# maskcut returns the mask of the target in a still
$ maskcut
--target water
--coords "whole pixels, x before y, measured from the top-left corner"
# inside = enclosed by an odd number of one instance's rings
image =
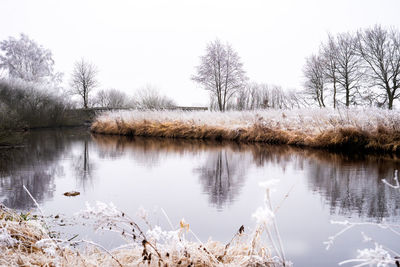
[[[278,206],[277,218],[287,256],[297,266],[337,266],[338,262],[356,256],[357,249],[372,246],[362,242],[361,231],[392,248],[397,250],[399,237],[386,230],[371,226],[354,229],[340,236],[330,250],[325,250],[323,242],[340,230],[341,226],[331,224],[330,220],[347,220],[357,222],[380,222],[384,220],[400,224],[400,192],[383,184],[381,178],[392,179],[394,171],[400,167],[400,160],[394,157],[354,155],[350,157],[321,151],[297,149],[283,146],[245,145],[199,141],[92,136],[85,129],[33,131],[26,137],[26,146],[18,149],[0,151],[0,200],[8,207],[28,211],[34,209],[34,205],[22,188],[24,183],[49,216],[59,215],[63,218],[68,218],[84,207],[86,201],[93,204],[97,200],[112,202],[120,209],[133,216],[141,206],[149,212],[152,223],[167,226],[166,221],[159,208],[163,208],[175,225],[184,217],[194,232],[205,242],[209,237],[227,243],[243,223],[248,231],[255,225],[250,215],[263,203],[264,194],[258,183],[270,179],[280,179],[277,189],[272,195],[273,203]],[[77,233],[83,238],[89,238],[110,248],[120,245],[123,241],[112,233],[94,234],[88,226],[72,225],[66,219],[57,229],[67,237]],[[62,193],[74,190],[82,193],[76,197],[65,197]]]

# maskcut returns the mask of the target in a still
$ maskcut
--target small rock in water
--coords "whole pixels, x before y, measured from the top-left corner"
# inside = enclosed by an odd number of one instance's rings
[[[64,196],[68,196],[68,197],[80,195],[80,192],[74,191],[69,191],[71,192],[66,192],[65,191]]]

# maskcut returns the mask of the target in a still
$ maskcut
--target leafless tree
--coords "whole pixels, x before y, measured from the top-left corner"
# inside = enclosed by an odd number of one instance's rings
[[[382,90],[383,103],[387,103],[389,109],[393,109],[393,101],[398,98],[400,95],[397,90],[399,88],[400,80],[400,34],[398,30],[392,29],[388,30],[379,25],[374,26],[374,27],[358,32],[358,51],[366,63],[368,74],[373,86],[375,86]]]
[[[129,107],[129,99],[126,93],[123,92],[116,89],[110,89],[106,90],[102,90],[98,91],[95,97],[95,102],[98,106],[102,107],[113,108]]]
[[[358,54],[356,49],[357,45],[357,38],[349,33],[343,33],[337,35],[336,42],[336,48],[335,52],[337,76],[337,80],[336,80],[344,92],[345,94],[345,105],[348,107],[351,103],[356,104],[355,98],[361,93],[359,91],[360,83],[359,83],[363,75],[362,68],[362,59]]]
[[[176,104],[173,99],[161,94],[158,89],[155,88],[149,85],[148,85],[143,88],[137,91],[134,97],[134,105],[136,108],[147,109],[164,109],[171,108],[176,106]]]
[[[328,36],[328,40],[327,44],[322,44],[321,53],[322,53],[323,61],[323,65],[324,73],[326,80],[332,84],[333,107],[336,108],[337,102],[337,83],[338,77],[337,79],[338,74],[337,67],[337,51],[338,49],[335,37],[330,34]]]
[[[201,61],[200,65],[196,67],[197,73],[192,78],[192,80],[202,85],[206,90],[210,91],[211,95],[216,99],[218,109],[221,111],[225,111],[230,100],[237,92],[244,88],[245,82],[247,79],[243,66],[238,55],[229,44],[222,44],[218,39],[208,44],[205,55],[201,57],[200,61]]]
[[[311,96],[311,98],[318,102],[319,107],[325,107],[324,97],[325,83],[325,77],[323,61],[321,56],[313,55],[306,59],[306,63],[303,69],[303,74],[305,78],[305,91],[307,95]]]
[[[244,110],[267,109],[269,108],[276,109],[287,109],[298,108],[306,104],[302,100],[299,92],[292,90],[284,90],[282,87],[274,85],[263,84],[253,83],[246,84],[246,87],[238,93],[236,97],[235,102],[231,104],[233,109]]]
[[[78,60],[80,61],[75,62],[70,82],[71,88],[72,86],[73,93],[79,95],[82,99],[84,108],[88,108],[89,102],[89,95],[93,89],[97,87],[98,85],[97,75],[98,73],[96,66],[88,62],[83,59]]]

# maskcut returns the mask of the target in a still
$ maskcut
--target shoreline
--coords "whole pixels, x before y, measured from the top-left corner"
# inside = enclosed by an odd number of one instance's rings
[[[287,145],[304,148],[324,149],[334,151],[356,153],[360,152],[371,153],[389,153],[400,154],[400,131],[390,127],[376,124],[372,129],[367,129],[355,121],[353,125],[346,123],[342,126],[328,127],[315,126],[319,131],[311,131],[307,128],[302,130],[295,126],[291,129],[290,127],[279,127],[279,121],[277,122],[278,126],[271,126],[271,122],[260,121],[256,115],[253,121],[245,125],[239,122],[237,125],[218,124],[210,125],[202,121],[193,122],[193,120],[177,120],[174,118],[167,120],[164,118],[158,119],[154,118],[157,114],[162,115],[166,111],[148,111],[153,113],[148,120],[144,118],[146,114],[142,111],[131,111],[130,117],[128,117],[129,113],[111,113],[98,117],[92,124],[90,128],[91,132],[96,134],[111,135],[134,136],[187,139],[214,140],[220,141],[224,140],[242,143],[258,143]],[[135,115],[139,115],[139,118],[135,119]],[[190,113],[186,113],[186,115],[190,117]],[[210,116],[215,114],[205,114]]]

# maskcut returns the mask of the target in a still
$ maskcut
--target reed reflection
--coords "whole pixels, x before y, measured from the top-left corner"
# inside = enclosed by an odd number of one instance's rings
[[[284,170],[289,166],[298,170],[303,170],[311,193],[319,194],[329,206],[331,214],[348,215],[356,215],[360,217],[372,218],[378,221],[384,218],[400,216],[400,193],[381,183],[383,178],[392,178],[395,169],[400,169],[400,161],[397,157],[373,155],[347,155],[318,150],[303,149],[285,146],[272,146],[260,144],[241,144],[229,142],[216,142],[210,141],[143,138],[134,138],[102,136],[95,135],[94,139],[103,153],[111,155],[131,153],[137,161],[144,163],[149,162],[148,167],[154,167],[163,158],[172,153],[184,154],[188,153],[193,154],[206,153],[204,162],[194,169],[194,173],[199,174],[199,181],[204,191],[209,197],[209,203],[220,209],[232,203],[237,199],[246,179],[246,170],[253,166],[260,168],[268,168],[269,164],[280,166]]]

